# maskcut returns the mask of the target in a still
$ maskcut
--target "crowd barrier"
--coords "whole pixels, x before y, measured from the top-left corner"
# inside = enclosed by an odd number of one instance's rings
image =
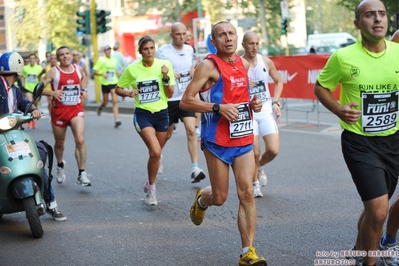
[[[320,103],[314,93],[314,86],[317,80],[319,74],[325,65],[330,55],[322,55],[313,54],[309,55],[287,56],[275,56],[271,58],[283,80],[284,86],[281,98],[281,109],[285,111],[287,124],[289,117],[289,111],[303,112],[306,113],[306,118],[308,124],[309,122],[309,113],[317,112],[317,122],[320,126],[320,113],[324,113],[329,112]],[[270,77],[269,82],[269,88],[272,95],[274,94],[274,82]],[[333,90],[333,95],[338,102],[339,96],[340,87],[338,86],[334,92]],[[297,101],[292,101],[293,99]]]

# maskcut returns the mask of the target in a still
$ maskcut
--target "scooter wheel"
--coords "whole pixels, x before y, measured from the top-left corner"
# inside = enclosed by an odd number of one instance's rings
[[[34,199],[33,197],[29,197],[22,200],[22,201],[30,227],[32,234],[34,238],[41,238],[44,234],[43,230],[39,216],[35,203]]]

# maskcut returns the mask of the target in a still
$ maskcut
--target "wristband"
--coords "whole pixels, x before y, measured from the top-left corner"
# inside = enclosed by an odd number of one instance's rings
[[[279,108],[280,106],[279,102],[275,101],[273,101],[272,103],[273,105],[276,104]]]
[[[162,82],[163,80],[164,85],[169,86],[170,77],[168,75],[166,78],[162,78]]]

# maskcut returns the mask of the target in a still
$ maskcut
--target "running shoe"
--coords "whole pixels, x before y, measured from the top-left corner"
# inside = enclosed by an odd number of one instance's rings
[[[194,171],[191,174],[191,183],[197,183],[206,178],[205,174],[202,169],[201,169],[197,167],[196,167]]]
[[[156,205],[158,204],[156,196],[156,189],[150,189],[148,186],[148,182],[147,182],[143,185],[143,189],[146,194],[146,196],[145,201],[147,205]]]
[[[363,257],[361,256],[354,256],[354,254],[350,254],[344,257],[348,260],[351,260],[355,262],[354,266],[362,266],[363,264]],[[356,251],[354,247],[351,247],[353,248],[349,250],[349,253],[352,253]]]
[[[116,121],[115,124],[115,126],[113,127],[117,128],[122,124],[121,121]]]
[[[83,171],[78,177],[77,182],[77,184],[85,187],[88,186],[92,186],[90,181],[87,176],[87,173]]]
[[[56,179],[59,184],[61,184],[65,181],[66,177],[64,170],[65,169],[66,163],[63,159],[62,162],[63,162],[63,166],[62,168],[57,166],[56,171]]]
[[[102,108],[99,107],[97,110],[97,115],[100,116],[101,116]]]
[[[267,177],[264,171],[263,167],[259,167],[258,172],[258,179],[261,186],[266,186],[267,182]]]
[[[254,192],[254,198],[258,198],[263,197],[263,193],[261,191],[261,184],[260,186],[259,182],[253,184]]]
[[[66,221],[67,219],[67,217],[63,214],[62,213],[56,206],[55,208],[51,209],[47,208],[47,213],[51,215],[55,221]]]
[[[255,249],[254,247],[250,247],[247,253],[240,255],[239,266],[267,266],[267,263],[265,258],[263,257],[258,257],[255,251]]]
[[[207,208],[205,209],[204,209],[199,206],[198,199],[202,196],[203,190],[204,189],[199,189],[196,194],[194,202],[190,210],[190,216],[193,223],[198,226],[203,222]]]
[[[393,256],[381,257],[383,261],[385,266],[398,266],[399,264],[399,247],[396,243],[384,245],[381,245],[381,241],[378,249],[382,251],[386,251]]]

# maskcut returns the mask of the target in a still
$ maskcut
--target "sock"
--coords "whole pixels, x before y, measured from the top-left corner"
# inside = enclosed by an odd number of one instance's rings
[[[253,185],[254,185],[258,186],[259,184],[259,180],[258,180],[254,182],[253,181]]]
[[[151,190],[155,190],[156,188],[155,183],[152,185],[151,186],[148,182],[147,184],[147,188]]]
[[[198,167],[198,163],[196,162],[194,163],[192,163],[192,172],[194,172]]]
[[[208,208],[203,206],[202,205],[200,202],[201,197],[199,197],[198,200],[199,207],[204,210]]]
[[[61,160],[61,163],[58,163],[57,166],[59,168],[63,168],[64,166],[64,164]]]
[[[249,247],[244,247],[242,250],[242,255],[246,254],[249,250]]]
[[[77,175],[81,175],[82,172],[84,172],[84,169],[79,169],[79,174]]]
[[[393,238],[388,236],[389,235],[385,234],[384,235],[381,240],[381,245],[386,246],[388,244],[392,244],[396,242],[396,238],[394,236]]]

